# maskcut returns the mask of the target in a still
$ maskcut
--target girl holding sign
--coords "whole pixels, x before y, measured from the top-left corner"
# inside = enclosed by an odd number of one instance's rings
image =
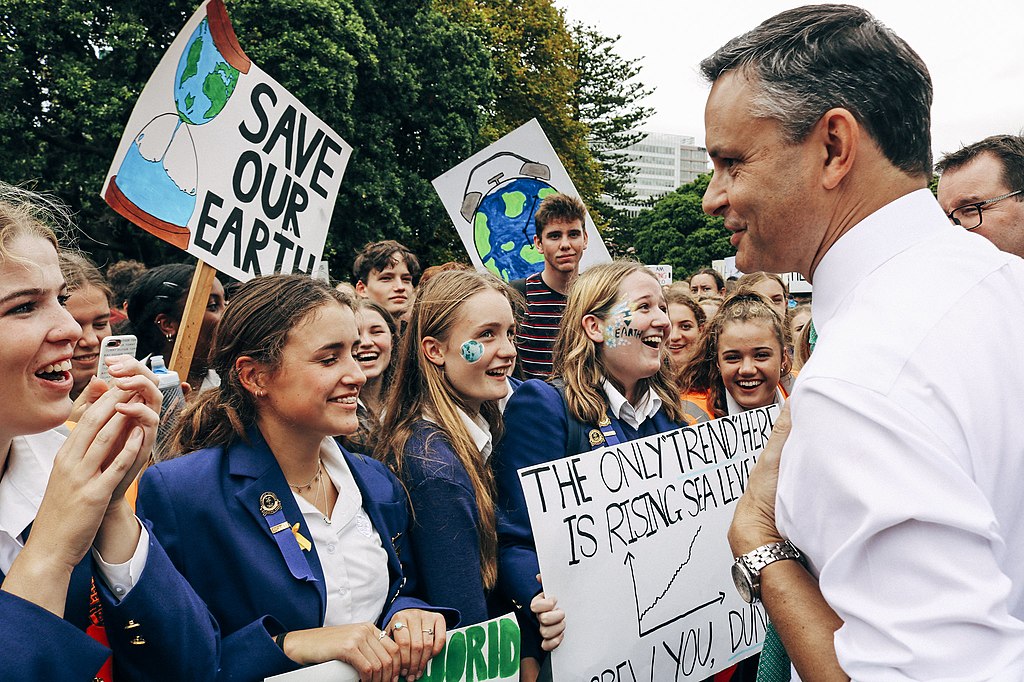
[[[770,301],[755,291],[741,290],[727,300],[717,314],[709,320],[697,345],[696,354],[680,376],[684,403],[689,423],[697,423],[750,409],[783,403],[787,395],[779,382],[790,370],[789,357],[785,350],[785,330],[782,319]]]
[[[500,437],[502,425],[499,402],[509,394],[508,378],[517,355],[514,343],[515,325],[508,287],[494,276],[468,271],[447,271],[434,276],[418,293],[401,346],[395,378],[389,396],[378,454],[400,475],[408,490],[415,521],[410,540],[427,600],[459,608],[465,625],[481,622],[509,611],[500,608],[492,592],[497,580],[497,542],[493,478],[489,461],[493,437]]]
[[[620,261],[590,267],[572,283],[559,335],[554,347],[554,381],[528,380],[516,390],[505,411],[506,432],[495,453],[494,468],[498,492],[499,586],[516,604],[527,607],[519,610],[524,640],[524,656],[540,656],[539,635],[544,634],[544,649],[550,651],[561,641],[562,613],[537,588],[538,560],[525,501],[517,472],[520,468],[679,428],[684,418],[663,346],[670,326],[665,299],[656,276],[639,263]],[[528,611],[532,602],[534,612],[542,611],[539,621]],[[524,679],[530,668],[524,663]]]
[[[214,632],[203,605],[135,516],[123,494],[146,461],[155,440],[161,396],[150,374],[135,361],[122,356],[109,366],[115,382],[88,406],[67,438],[55,430],[67,420],[72,409],[73,357],[82,330],[65,306],[68,288],[58,262],[57,239],[50,227],[54,205],[44,198],[0,183],[0,405],[0,555],[0,678],[16,680],[110,680],[111,666],[119,679],[208,679],[214,664]]]
[[[340,659],[356,668],[362,680],[385,681],[400,675],[414,681],[445,645],[446,617],[413,596],[416,572],[407,542],[408,514],[404,490],[382,463],[340,449],[332,436],[356,431],[358,392],[366,379],[355,357],[359,340],[352,302],[346,295],[308,277],[279,275],[254,279],[241,286],[214,334],[210,365],[222,378],[221,385],[201,394],[182,414],[178,425],[181,450],[191,454],[150,467],[139,486],[139,510],[149,519],[176,566],[205,601],[221,632],[219,674],[237,680],[258,680],[307,665]]]

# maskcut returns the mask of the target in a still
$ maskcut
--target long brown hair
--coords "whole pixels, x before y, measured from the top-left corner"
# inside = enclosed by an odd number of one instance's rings
[[[586,424],[596,424],[606,413],[607,401],[602,388],[603,379],[610,378],[606,369],[601,351],[603,344],[595,343],[586,335],[582,319],[589,314],[604,319],[620,299],[619,289],[622,282],[634,272],[644,272],[657,281],[656,276],[640,263],[620,260],[590,267],[576,278],[571,285],[560,331],[553,350],[554,359],[553,376],[563,379],[569,410],[576,419]],[[681,422],[683,418],[679,395],[673,380],[668,358],[663,356],[660,369],[652,376],[639,380],[636,393],[643,394],[649,387],[660,397],[665,414],[674,422]]]
[[[500,292],[508,301],[509,287],[492,275],[457,270],[442,272],[434,276],[418,291],[407,328],[402,337],[398,353],[392,364],[398,365],[386,399],[382,429],[383,437],[378,440],[375,455],[390,466],[404,482],[406,475],[406,444],[412,435],[414,423],[428,413],[444,433],[472,482],[479,518],[478,530],[482,579],[486,589],[494,588],[497,577],[497,537],[494,505],[495,490],[492,469],[482,458],[458,413],[463,406],[461,398],[446,378],[442,368],[426,359],[421,342],[427,336],[446,342],[452,328],[460,320],[463,304],[474,295],[491,289]],[[494,442],[500,439],[503,429],[500,411],[495,401],[483,402],[480,413],[489,424]]]
[[[283,349],[287,342],[289,332],[321,307],[329,303],[337,303],[352,308],[351,298],[323,283],[303,275],[273,275],[253,279],[243,284],[237,289],[214,334],[210,354],[211,366],[221,378],[221,385],[203,392],[182,414],[170,441],[178,444],[178,454],[217,445],[226,445],[246,438],[246,429],[256,422],[256,405],[252,395],[242,385],[235,366],[237,358],[249,356],[272,370],[279,366]]]
[[[788,365],[788,357],[786,353],[786,334],[783,322],[776,309],[766,297],[752,290],[740,290],[726,300],[718,311],[707,323],[698,341],[695,353],[680,375],[680,384],[684,393],[708,392],[707,404],[712,411],[712,419],[728,414],[726,392],[718,361],[718,348],[719,338],[726,324],[734,322],[762,321],[767,322],[779,345],[784,370]]]

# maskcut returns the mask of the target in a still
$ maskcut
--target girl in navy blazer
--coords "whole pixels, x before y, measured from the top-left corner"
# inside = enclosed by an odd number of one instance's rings
[[[489,460],[493,439],[501,434],[500,402],[509,394],[508,378],[516,357],[514,342],[515,324],[507,286],[494,276],[468,271],[447,271],[434,276],[418,293],[397,359],[397,370],[387,402],[378,455],[394,469],[406,485],[415,515],[410,540],[427,600],[457,607],[467,625],[507,613],[497,602],[493,589],[497,579],[497,541],[494,506],[494,486]]]
[[[355,431],[358,392],[365,379],[354,356],[359,337],[349,297],[305,276],[274,276],[255,279],[239,287],[215,334],[210,362],[222,379],[221,386],[201,394],[179,421],[181,450],[198,452],[153,466],[142,478],[138,505],[165,546],[172,561],[206,602],[222,634],[218,677],[233,680],[257,680],[308,665],[338,659],[354,666],[362,679],[384,682],[400,674],[414,681],[445,642],[446,615],[457,620],[455,612],[437,613],[415,597],[413,557],[406,547],[407,507],[400,485],[382,464],[341,450],[332,437]]]
[[[496,450],[493,464],[498,491],[499,587],[520,606],[531,605],[519,611],[524,633],[524,650],[529,653],[529,634],[543,638],[542,648],[549,652],[561,642],[565,615],[539,589],[537,579],[539,568],[529,517],[516,470],[591,449],[673,430],[683,425],[683,416],[663,345],[670,326],[664,296],[655,275],[638,263],[618,261],[589,268],[572,283],[560,332],[554,348],[554,373],[551,381],[529,380],[517,389],[505,409],[505,435]],[[533,664],[523,664],[524,679],[537,672]]]
[[[123,355],[109,369],[116,380],[108,390],[97,380],[87,386],[84,402],[92,401],[67,438],[56,430],[71,415],[72,355],[82,330],[64,306],[68,291],[58,261],[57,238],[47,225],[46,199],[0,184],[0,428],[0,680],[109,680],[112,672],[121,680],[206,679],[212,676],[215,656],[214,629],[203,605],[135,515],[123,495],[146,460],[155,440],[161,399],[152,374]]]

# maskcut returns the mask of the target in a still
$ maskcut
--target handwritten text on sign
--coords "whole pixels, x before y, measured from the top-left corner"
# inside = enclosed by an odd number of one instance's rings
[[[725,536],[738,498],[742,495],[750,472],[770,434],[778,407],[762,408],[520,470],[519,474],[527,501],[546,592],[555,597],[566,614],[566,635],[551,659],[556,682],[581,679],[598,682],[705,678],[759,651],[768,619],[759,605],[748,605],[738,597],[729,577],[732,556]]]

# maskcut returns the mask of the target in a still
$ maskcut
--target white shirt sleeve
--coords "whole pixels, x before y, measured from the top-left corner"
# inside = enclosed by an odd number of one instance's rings
[[[1008,612],[1012,582],[999,566],[1005,545],[991,505],[966,464],[928,424],[936,415],[920,402],[883,394],[836,379],[814,377],[794,392],[792,410],[794,427],[781,459],[777,514],[779,530],[808,554],[826,600],[845,623],[835,634],[836,654],[843,669],[853,680],[1020,680],[1024,668],[1024,624]]]
[[[130,560],[121,564],[110,564],[105,561],[97,549],[93,546],[92,553],[96,561],[100,576],[119,601],[125,598],[137,582],[148,560],[149,534],[144,524],[140,523],[140,537],[134,553]]]

